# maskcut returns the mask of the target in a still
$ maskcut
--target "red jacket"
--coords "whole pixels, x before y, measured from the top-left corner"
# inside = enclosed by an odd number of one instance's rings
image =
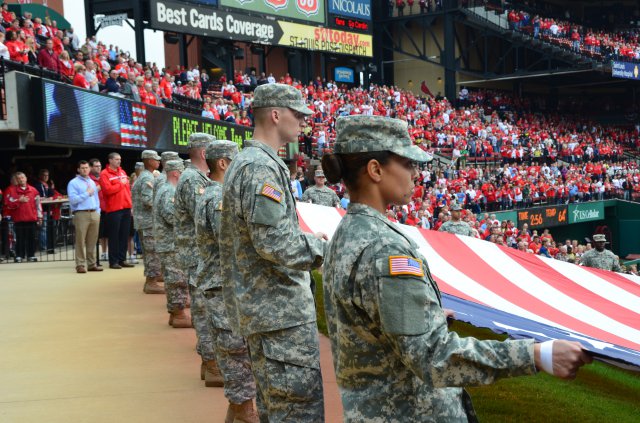
[[[131,209],[132,205],[131,192],[127,174],[120,168],[113,170],[108,166],[101,172],[99,181],[103,195],[104,201],[104,210],[106,213],[113,212],[125,209]]]
[[[9,186],[4,193],[4,207],[6,213],[12,217],[14,222],[36,222],[39,216],[43,216],[41,210],[38,210],[35,198],[40,196],[38,192],[33,186],[27,184],[25,188],[22,188],[18,186]],[[23,196],[28,197],[29,201],[20,203],[19,198]]]
[[[100,176],[97,176],[97,177],[90,173],[89,177],[95,182],[96,186],[100,187],[100,190],[98,191],[100,207],[101,211],[105,211],[106,210],[106,206],[102,189],[100,186]]]
[[[40,51],[38,55],[38,65],[42,67],[46,68],[55,72],[60,72],[59,64],[59,60],[53,51],[50,52],[45,48]]]

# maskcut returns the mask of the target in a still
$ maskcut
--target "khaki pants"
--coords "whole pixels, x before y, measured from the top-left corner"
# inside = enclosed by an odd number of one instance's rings
[[[98,237],[100,218],[100,214],[95,211],[76,211],[73,216],[73,220],[75,228],[75,246],[76,266],[86,266],[91,267],[96,265],[96,245]]]

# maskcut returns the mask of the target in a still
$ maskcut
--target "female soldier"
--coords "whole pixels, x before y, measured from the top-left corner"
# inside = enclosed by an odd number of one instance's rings
[[[558,340],[536,345],[533,340],[501,341],[482,341],[472,338],[460,338],[456,333],[448,331],[445,312],[442,308],[440,292],[416,244],[384,215],[389,204],[402,205],[410,201],[417,172],[415,161],[426,161],[426,154],[410,141],[406,122],[377,116],[349,116],[338,119],[335,153],[323,156],[322,165],[327,179],[333,183],[343,181],[349,190],[351,203],[331,242],[325,262],[325,306],[337,380],[343,401],[345,421],[406,422],[442,421],[451,422],[476,421],[469,397],[460,387],[475,384],[488,384],[500,378],[534,374],[541,369],[562,378],[573,379],[579,367],[592,360],[577,343]]]

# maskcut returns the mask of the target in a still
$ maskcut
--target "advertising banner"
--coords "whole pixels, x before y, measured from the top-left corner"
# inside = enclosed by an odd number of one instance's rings
[[[336,82],[353,83],[354,83],[354,70],[350,68],[344,67],[336,67],[334,71],[334,78]]]
[[[279,24],[283,31],[283,35],[279,45],[302,48],[313,50],[321,50],[336,53],[372,57],[373,53],[372,46],[372,39],[371,35],[361,34],[326,28],[322,28],[288,22],[280,22]]]
[[[324,0],[219,0],[220,7],[221,6],[266,14],[312,22],[322,24],[325,22],[325,11]]]
[[[358,19],[369,21],[371,20],[371,0],[328,0],[328,10],[330,14],[334,14],[342,16],[352,17]]]
[[[43,80],[44,127],[45,141],[63,144],[84,145],[88,144],[145,149],[172,150],[185,152],[189,136],[192,132],[202,132],[212,134],[218,139],[232,140],[241,148],[245,140],[252,138],[253,128],[228,123],[135,102],[129,100],[82,90],[69,85]]]
[[[229,12],[209,7],[189,4],[168,0],[151,0],[151,27],[160,30],[241,41],[278,45],[352,55],[372,57],[372,36],[367,34],[361,34],[332,29],[275,20],[249,16],[241,13]]]
[[[560,226],[569,224],[568,217],[568,208],[565,204],[558,206],[539,207],[520,211],[518,211],[518,226],[521,228],[524,223],[528,223],[529,229],[547,228],[556,226]]]
[[[612,61],[612,77],[637,80],[640,79],[640,70],[638,64],[632,63]]]
[[[605,219],[604,202],[591,202],[593,203],[573,204],[569,205],[569,224],[601,220]]]

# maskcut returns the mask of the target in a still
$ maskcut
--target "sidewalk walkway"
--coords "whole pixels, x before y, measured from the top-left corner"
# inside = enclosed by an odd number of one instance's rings
[[[60,423],[165,422],[223,422],[227,404],[221,388],[205,388],[199,377],[200,360],[195,351],[195,332],[189,329],[173,329],[167,325],[164,295],[143,295],[142,265],[132,269],[109,270],[99,273],[75,274],[73,262],[0,264],[0,422],[25,423],[35,422]],[[321,337],[321,351],[325,393],[326,422],[341,422],[342,411],[332,366],[328,339]]]

